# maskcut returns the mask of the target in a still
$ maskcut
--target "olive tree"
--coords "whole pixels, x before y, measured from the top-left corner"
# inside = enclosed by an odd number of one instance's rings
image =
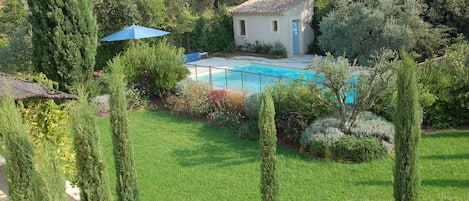
[[[361,64],[366,64],[371,57],[373,55],[387,49],[399,51],[402,49],[409,51],[419,49],[415,52],[423,52],[429,57],[435,50],[443,47],[445,40],[442,40],[441,30],[432,28],[430,24],[424,21],[420,16],[422,12],[422,5],[416,1],[388,0],[360,0],[356,1],[342,0],[337,0],[336,8],[320,21],[320,30],[323,34],[318,37],[319,45],[324,52],[331,52],[336,55],[343,55],[351,60],[356,59]]]
[[[351,129],[354,125],[360,113],[371,108],[375,104],[379,97],[387,91],[393,83],[394,76],[393,63],[392,59],[396,55],[392,52],[388,51],[368,61],[374,65],[369,67],[363,67],[355,65],[351,65],[346,58],[342,57],[334,58],[329,52],[324,59],[315,59],[314,64],[307,68],[314,71],[316,82],[323,87],[324,93],[316,93],[319,99],[336,108],[340,118],[340,124],[343,132],[349,134]],[[328,101],[331,94],[336,102]]]

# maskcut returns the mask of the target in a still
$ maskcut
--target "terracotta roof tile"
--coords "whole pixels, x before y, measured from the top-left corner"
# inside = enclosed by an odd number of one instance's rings
[[[306,1],[304,0],[249,0],[244,3],[228,11],[232,14],[251,13],[281,13],[287,10],[300,3]]]

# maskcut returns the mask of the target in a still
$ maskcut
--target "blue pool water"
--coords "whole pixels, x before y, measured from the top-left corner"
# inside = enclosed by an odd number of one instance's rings
[[[211,77],[208,73],[202,76],[198,76],[196,80],[207,82],[212,84],[212,86],[219,88],[223,88],[243,90],[250,92],[259,92],[263,90],[265,86],[281,81],[290,81],[293,79],[301,79],[305,81],[310,81],[314,80],[314,72],[305,70],[274,66],[271,66],[259,64],[245,64],[225,70],[213,71]]]
[[[212,73],[206,73],[206,74],[197,76],[197,80],[204,82],[211,83],[212,86],[218,88],[235,89],[250,92],[260,92],[267,86],[282,81],[290,82],[293,80],[300,79],[304,81],[315,81],[315,74],[313,71],[291,68],[251,63],[234,67],[233,68],[220,70],[212,69]],[[352,103],[354,98],[352,91],[346,95],[348,95],[346,102],[348,103]]]

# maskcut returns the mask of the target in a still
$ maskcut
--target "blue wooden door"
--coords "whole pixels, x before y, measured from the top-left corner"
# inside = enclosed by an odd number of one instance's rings
[[[293,54],[299,54],[300,52],[300,47],[299,30],[299,20],[293,20],[292,23],[292,36]]]

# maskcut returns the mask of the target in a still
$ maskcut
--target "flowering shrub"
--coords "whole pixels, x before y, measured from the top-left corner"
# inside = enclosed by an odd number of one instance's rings
[[[214,123],[224,128],[234,131],[238,129],[239,125],[241,125],[245,120],[245,116],[241,115],[240,113],[222,109],[218,109],[208,114],[208,119]]]
[[[128,103],[128,109],[132,111],[135,111],[143,109],[147,107],[149,103],[149,101],[147,97],[136,87],[134,86],[129,86],[126,91],[126,95]]]
[[[215,107],[216,107],[220,108],[228,104],[228,100],[227,96],[228,92],[226,89],[214,89],[209,92],[208,98],[211,103],[215,105]]]
[[[166,100],[166,106],[173,112],[179,114],[186,114],[192,116],[202,117],[206,115],[210,112],[211,108],[211,104],[208,98],[209,93],[211,89],[208,85],[197,81],[189,80],[184,80],[176,85],[176,94],[168,96],[165,100]]]
[[[233,90],[229,90],[227,94],[228,105],[226,105],[226,109],[227,109],[233,112],[236,112],[245,116],[245,114],[244,103],[246,98],[246,94],[242,91]]]
[[[94,97],[91,101],[91,103],[95,109],[96,114],[98,117],[102,117],[108,114],[109,114],[110,110],[109,103],[110,95],[108,94],[104,94],[106,95],[102,95]]]

